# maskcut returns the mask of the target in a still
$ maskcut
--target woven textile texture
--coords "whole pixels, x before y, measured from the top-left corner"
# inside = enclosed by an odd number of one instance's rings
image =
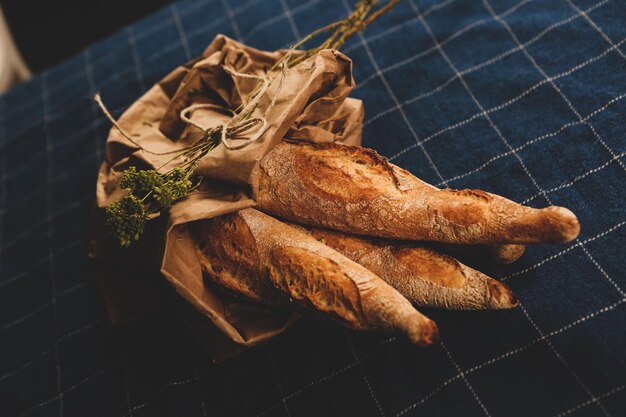
[[[618,0],[402,0],[396,8],[347,44],[344,50],[353,59],[357,88],[352,95],[365,101],[364,143],[426,181],[446,188],[482,188],[534,206],[562,205],[574,210],[583,225],[580,237],[569,244],[532,246],[518,263],[485,271],[509,284],[522,302],[517,310],[495,312],[426,311],[439,325],[442,342],[428,349],[415,348],[402,339],[356,333],[318,321],[303,321],[280,337],[215,366],[184,324],[173,315],[164,314],[139,330],[126,333],[108,324],[95,281],[95,266],[87,260],[86,232],[96,176],[109,124],[88,98],[98,90],[116,117],[165,73],[201,52],[218,32],[260,48],[277,49],[347,12],[347,0],[188,0],[173,4],[0,97],[0,416],[525,416],[626,416],[626,137],[626,3]]]

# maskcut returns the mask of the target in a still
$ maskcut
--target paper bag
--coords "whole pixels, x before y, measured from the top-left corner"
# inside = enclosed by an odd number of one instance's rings
[[[153,256],[161,257],[161,273],[188,302],[205,315],[234,342],[243,345],[251,345],[267,339],[283,331],[297,318],[294,313],[268,309],[228,295],[204,281],[193,238],[188,230],[189,223],[252,207],[259,176],[259,161],[284,138],[317,142],[341,142],[354,145],[360,144],[363,113],[361,102],[347,97],[354,85],[349,58],[335,50],[324,50],[281,73],[282,81],[272,83],[255,111],[255,115],[265,115],[270,126],[259,140],[242,149],[229,151],[222,143],[202,158],[197,165],[196,173],[203,177],[202,187],[171,207],[163,220],[164,245]],[[134,140],[128,140],[116,128],[112,128],[107,139],[105,160],[100,168],[96,193],[97,205],[100,209],[125,195],[125,191],[118,187],[122,171],[132,165],[140,169],[169,169],[178,163],[168,152],[185,148],[202,137],[203,131],[180,120],[180,111],[194,103],[211,103],[235,110],[258,86],[258,80],[234,76],[223,67],[245,74],[265,74],[287,51],[263,52],[247,46],[219,34],[200,57],[173,71],[141,97],[119,118],[118,123]],[[228,120],[228,115],[213,109],[200,109],[190,115],[193,121],[207,128],[217,126]],[[95,236],[92,254],[97,259],[116,259],[108,255],[102,233]],[[140,258],[151,251],[137,251],[144,254],[134,258],[132,262],[151,262]]]

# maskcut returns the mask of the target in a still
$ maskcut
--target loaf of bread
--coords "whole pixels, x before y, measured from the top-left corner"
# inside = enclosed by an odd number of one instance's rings
[[[335,144],[316,144],[284,142],[274,148],[262,160],[260,166],[260,178],[255,197],[259,210],[300,223],[325,227],[350,233],[409,240],[427,240],[452,243],[471,244],[562,242],[574,239],[579,234],[579,222],[572,212],[562,207],[536,209],[520,205],[502,197],[479,190],[438,189],[420,180],[408,172],[392,164],[372,150],[358,147]]]
[[[375,239],[354,235],[350,235],[332,230],[292,224],[292,226],[304,230],[316,239],[363,266],[386,281],[412,303],[423,306],[462,310],[487,309],[505,309],[515,307],[518,303],[506,285],[489,277],[484,274],[465,265],[453,258],[418,244],[403,243],[391,240]]]
[[[353,329],[402,332],[415,344],[431,344],[437,337],[437,328],[433,321],[421,314],[399,293],[383,280],[365,268],[342,255],[307,234],[254,209],[247,209],[239,212],[199,222],[195,226],[199,242],[198,251],[205,274],[211,279],[237,293],[253,299],[271,303],[275,296],[272,287],[298,305],[325,315]]]

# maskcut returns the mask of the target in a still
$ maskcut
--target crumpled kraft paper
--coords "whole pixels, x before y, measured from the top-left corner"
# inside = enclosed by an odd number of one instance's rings
[[[228,295],[203,280],[202,270],[194,248],[195,243],[187,228],[189,222],[210,218],[254,206],[254,197],[258,180],[259,160],[284,138],[316,142],[341,142],[353,145],[360,145],[363,110],[361,101],[347,97],[354,85],[349,58],[335,50],[323,50],[316,55],[286,70],[282,83],[273,81],[253,115],[262,115],[275,97],[275,103],[267,117],[270,126],[261,139],[240,150],[228,150],[221,144],[201,159],[195,172],[204,177],[201,187],[186,198],[174,204],[164,220],[161,273],[186,300],[207,317],[235,343],[252,346],[285,330],[297,317],[295,313],[271,310]],[[184,148],[203,136],[200,130],[183,122],[179,116],[181,110],[194,103],[209,103],[235,109],[253,92],[259,81],[233,76],[224,70],[224,66],[246,74],[263,74],[288,51],[264,52],[245,45],[219,34],[200,57],[174,70],[131,105],[117,122],[144,149],[140,149],[113,127],[109,133],[106,145],[106,155],[99,172],[96,191],[96,201],[99,209],[123,196],[126,192],[118,187],[122,171],[133,164],[140,169],[171,168],[182,161],[170,161],[172,155],[153,155]],[[192,114],[191,119],[206,128],[220,125],[230,117],[217,110],[200,108]],[[107,252],[105,232],[101,226],[93,239],[91,257],[102,260],[116,259]],[[139,250],[132,257],[132,262],[154,262],[148,259],[142,260],[150,251]]]

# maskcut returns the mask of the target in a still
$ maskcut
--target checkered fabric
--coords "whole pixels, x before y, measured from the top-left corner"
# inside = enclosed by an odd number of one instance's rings
[[[571,208],[581,219],[582,234],[568,245],[533,245],[518,263],[486,271],[508,283],[522,302],[519,308],[510,311],[472,312],[425,311],[439,324],[442,342],[430,348],[415,348],[400,338],[354,333],[326,323],[306,320],[280,337],[215,366],[186,327],[167,311],[147,325],[126,333],[109,325],[94,281],[95,267],[86,258],[86,228],[94,193],[95,178],[109,125],[88,97],[99,90],[116,116],[172,68],[200,53],[218,32],[260,48],[275,49],[348,12],[346,0],[189,0],[176,3],[0,97],[0,416],[435,416],[626,416],[626,250],[626,138],[626,5],[619,0],[443,0],[402,0],[394,11],[351,40],[344,50],[354,61],[354,72],[358,85],[352,96],[364,99],[366,111],[364,143],[425,180],[440,186],[482,188],[534,206],[561,205]]]

